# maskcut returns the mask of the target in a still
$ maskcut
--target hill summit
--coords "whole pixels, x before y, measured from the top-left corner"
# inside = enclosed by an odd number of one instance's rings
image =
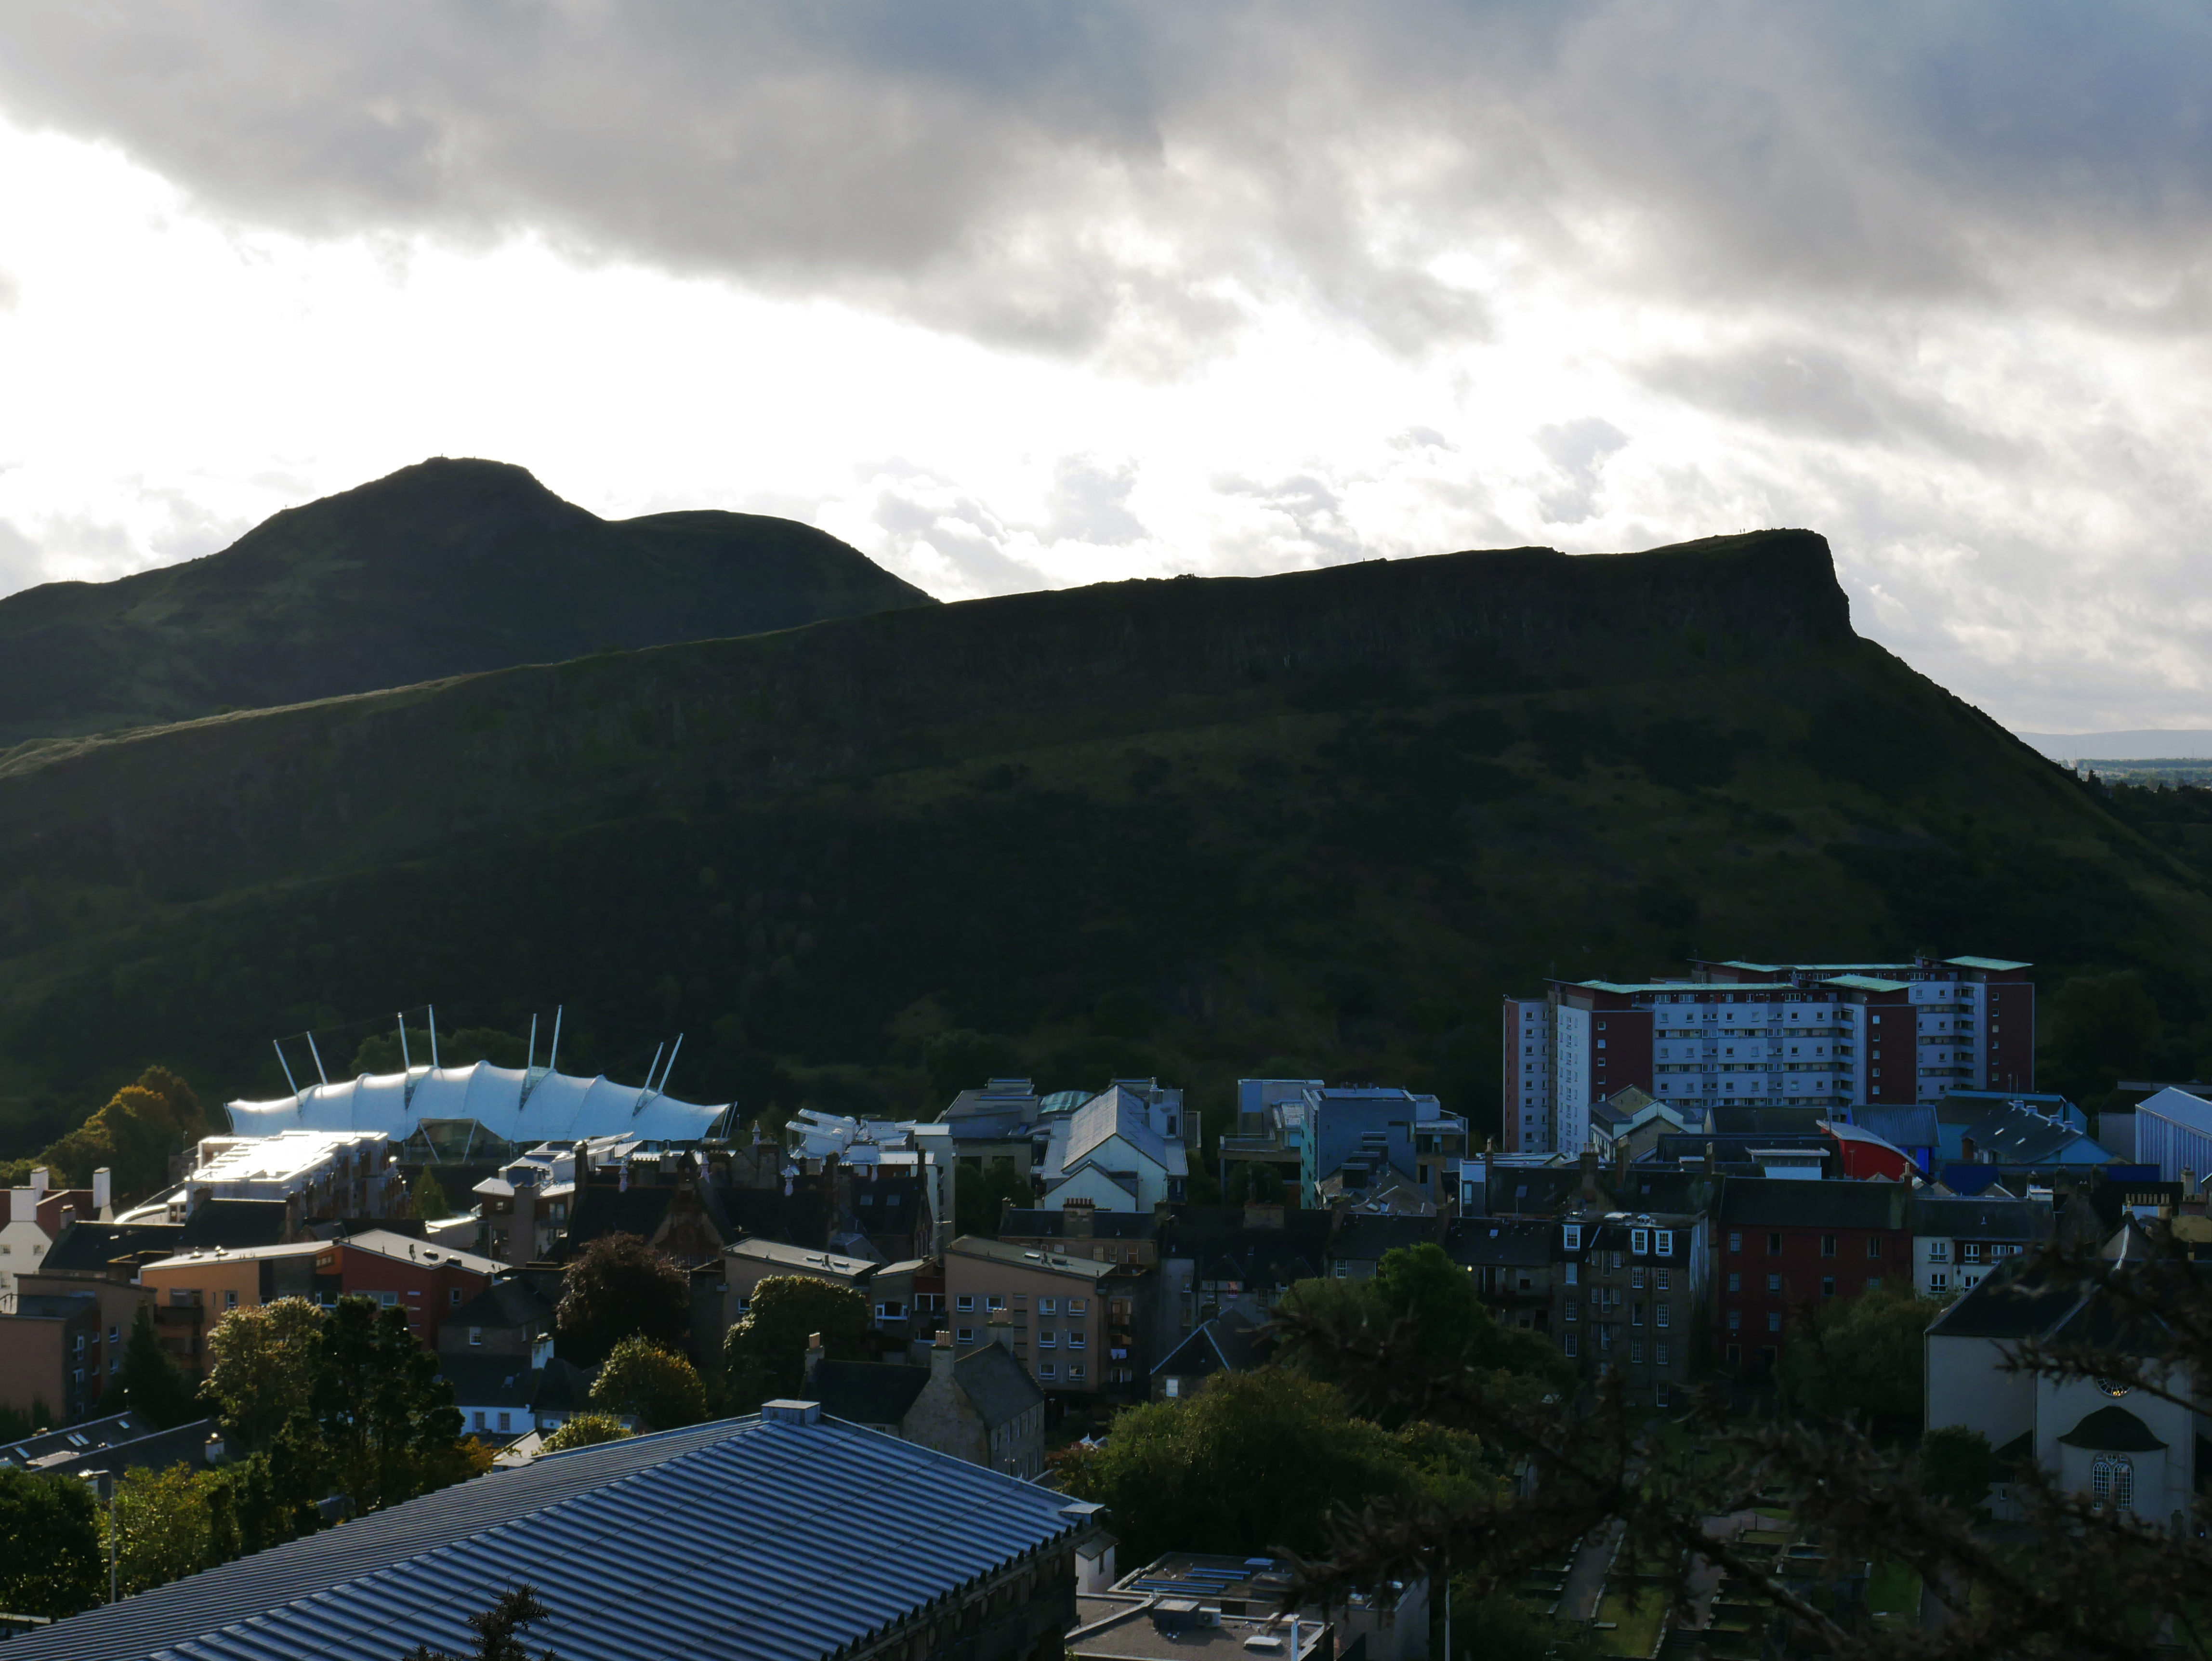
[[[522,467],[494,461],[438,458],[271,517],[221,553],[107,583],[50,583],[0,599],[0,744],[186,720],[228,709],[270,707],[587,654],[775,630],[835,618],[935,603],[835,537],[789,520],[727,512],[674,512],[610,522],[561,499]]]

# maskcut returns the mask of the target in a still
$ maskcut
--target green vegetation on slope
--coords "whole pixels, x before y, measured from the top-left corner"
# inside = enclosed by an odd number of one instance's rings
[[[2204,878],[2120,824],[2094,793],[1851,631],[1821,543],[1783,532],[1603,559],[1521,551],[1351,567],[1275,578],[1134,583],[877,615],[775,635],[611,656],[0,757],[0,867],[22,873],[0,913],[0,1153],[30,1151],[148,1060],[167,1060],[214,1098],[283,1092],[269,1037],[434,1001],[446,1020],[513,1031],[564,1001],[563,1065],[591,1068],[687,1032],[673,1091],[696,1099],[932,1112],[943,1097],[927,1080],[956,1050],[1018,1064],[1049,1088],[1152,1071],[1182,1083],[1217,1126],[1233,1078],[1258,1063],[1419,1085],[1496,1123],[1498,997],[1559,975],[1644,975],[1687,954],[1860,958],[1930,948],[2031,958],[2051,986],[2079,974],[2133,973],[2166,1033],[2205,1032],[2212,915]]]
[[[751,633],[932,601],[832,536],[789,520],[739,514],[682,511],[610,523],[556,497],[521,467],[441,458],[273,517],[219,554],[103,584],[57,582],[0,599],[0,743],[179,721],[236,709],[264,708],[599,651]]]

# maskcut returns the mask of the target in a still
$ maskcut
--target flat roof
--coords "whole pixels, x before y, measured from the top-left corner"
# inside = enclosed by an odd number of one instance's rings
[[[1001,1242],[982,1237],[962,1236],[951,1243],[949,1253],[989,1260],[1008,1267],[1079,1275],[1096,1281],[1122,1268],[1120,1264],[1072,1256],[1059,1251]]]

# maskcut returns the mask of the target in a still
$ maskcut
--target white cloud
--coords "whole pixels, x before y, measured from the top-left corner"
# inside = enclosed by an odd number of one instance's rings
[[[2197,128],[2212,24],[2187,9],[2119,4],[2094,16],[1984,0],[1933,10],[1899,1],[1596,0],[1557,8],[1409,0],[1358,8],[961,0],[928,8],[655,0],[515,8],[84,0],[0,13],[0,590],[42,576],[106,575],[208,551],[269,511],[436,453],[499,455],[600,513],[723,505],[809,517],[947,597],[1185,569],[1236,571],[1534,541],[1594,551],[1784,522],[1826,532],[1862,627],[1992,712],[2030,728],[2148,726],[2201,719],[2212,647],[2205,584],[2212,161]]]

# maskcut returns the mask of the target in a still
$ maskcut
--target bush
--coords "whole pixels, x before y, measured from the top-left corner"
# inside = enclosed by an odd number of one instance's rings
[[[670,1430],[697,1423],[707,1418],[707,1393],[698,1374],[687,1359],[645,1338],[634,1336],[618,1342],[604,1363],[589,1392],[592,1403],[607,1414],[635,1415],[656,1430]]]
[[[556,1319],[563,1357],[583,1366],[597,1364],[624,1338],[639,1335],[672,1348],[683,1346],[690,1331],[690,1291],[684,1272],[669,1258],[635,1234],[615,1233],[591,1241],[568,1269]]]
[[[574,1415],[543,1441],[541,1453],[555,1453],[625,1439],[635,1433],[615,1418],[605,1414],[589,1413]]]

